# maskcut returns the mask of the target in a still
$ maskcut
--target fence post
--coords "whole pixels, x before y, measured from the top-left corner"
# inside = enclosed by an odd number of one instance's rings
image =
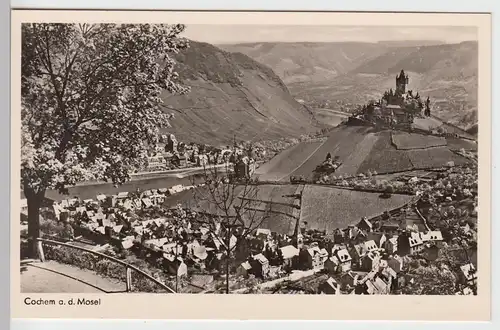
[[[41,262],[45,262],[44,252],[43,250],[43,246],[41,241],[38,241],[37,244],[38,255]]]
[[[128,267],[126,267],[126,288],[127,292],[131,292],[132,290],[132,269]]]

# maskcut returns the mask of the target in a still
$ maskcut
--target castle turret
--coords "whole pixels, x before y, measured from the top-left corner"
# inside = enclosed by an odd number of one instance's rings
[[[406,90],[406,86],[409,82],[408,74],[407,76],[404,71],[402,69],[399,75],[400,76],[396,76],[396,94],[403,95],[401,94],[405,94]]]

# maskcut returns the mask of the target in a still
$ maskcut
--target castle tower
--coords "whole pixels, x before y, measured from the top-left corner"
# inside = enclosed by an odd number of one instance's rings
[[[397,94],[401,95],[406,93],[406,85],[409,83],[409,79],[407,74],[406,76],[404,70],[401,70],[399,76],[396,76],[396,94]]]

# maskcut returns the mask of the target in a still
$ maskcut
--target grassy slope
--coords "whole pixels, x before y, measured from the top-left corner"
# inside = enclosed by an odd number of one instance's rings
[[[260,180],[265,181],[269,180],[274,181],[278,181],[283,177],[293,172],[300,161],[307,159],[323,142],[302,142],[285,150],[271,159],[271,160],[260,167],[255,171]]]
[[[446,146],[447,142],[445,138],[436,136],[402,132],[396,132],[391,135],[393,145],[399,150],[405,150],[423,148],[437,147],[442,146]]]
[[[377,141],[370,152],[358,168],[358,172],[366,173],[368,171],[376,171],[380,173],[395,171],[403,171],[412,169],[413,166],[408,156],[406,151],[398,150],[392,145],[390,132],[386,131],[380,133]]]
[[[299,206],[300,201],[292,195],[299,194],[303,187],[300,185],[260,185],[253,188],[246,188],[239,186],[235,188],[234,193],[233,205],[243,205],[238,197],[252,198],[252,201],[244,205],[252,209],[244,214],[243,218],[247,221],[253,221],[252,227],[266,228],[278,232],[290,235],[292,234],[299,216],[299,211],[293,205]],[[213,214],[225,215],[224,213],[201,196],[209,196],[204,188],[199,188],[188,191],[185,191],[167,198],[163,207],[170,208],[174,207],[179,203],[182,205]],[[262,214],[259,210],[270,212],[264,220],[260,224]],[[250,193],[244,193],[244,189],[249,189]],[[231,208],[230,214],[234,216],[234,210]],[[275,204],[271,202],[289,204],[287,205]]]
[[[371,127],[342,126],[332,129],[326,142],[319,147],[313,154],[308,154],[314,151],[313,145],[307,147],[300,144],[281,153],[268,163],[261,166],[258,175],[269,180],[284,176],[289,169],[297,168],[289,175],[300,176],[311,179],[314,173],[315,168],[323,162],[329,151],[333,157],[338,156],[342,163],[335,175],[350,175],[372,171],[381,173],[410,170],[414,168],[425,168],[445,166],[448,161],[453,161],[457,164],[464,164],[468,160],[449,151],[463,148],[470,150],[477,150],[477,144],[471,141],[453,138],[443,139],[417,134],[402,134],[405,138],[404,147],[408,150],[397,150],[392,141],[390,131],[375,132]],[[409,149],[432,147],[424,150],[411,150]],[[288,175],[283,179],[288,181]]]
[[[315,229],[331,231],[336,228],[344,228],[360,221],[363,216],[369,217],[377,215],[389,209],[401,206],[410,200],[413,196],[401,195],[394,195],[388,199],[380,198],[380,194],[355,191],[326,187],[307,185],[304,190],[302,199],[301,222],[307,221],[309,227]]]
[[[347,158],[354,150],[355,152],[356,145],[364,139],[364,133],[370,130],[370,128],[364,127],[358,127],[340,126],[334,129],[329,135],[328,140],[306,161],[296,170],[290,175],[297,176],[303,176],[307,178],[311,178],[316,167],[322,163],[326,159],[326,155],[330,152],[332,157],[339,156],[341,161]]]
[[[232,141],[234,134],[238,140],[252,140],[273,139],[285,136],[295,136],[316,131],[318,127],[313,115],[293,98],[280,78],[269,68],[242,54],[234,54],[223,51],[209,44],[195,42],[191,42],[191,47],[176,57],[178,63],[176,69],[185,84],[191,86],[191,92],[185,95],[172,95],[164,93],[163,98],[165,111],[175,114],[175,118],[171,123],[173,127],[167,131],[173,133],[180,141],[216,144],[226,144]]]

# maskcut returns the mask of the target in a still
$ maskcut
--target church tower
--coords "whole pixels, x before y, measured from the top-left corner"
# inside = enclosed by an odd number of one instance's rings
[[[409,83],[409,79],[407,74],[406,76],[404,70],[401,70],[399,76],[396,76],[396,94],[397,94],[401,95],[406,93],[406,85]]]

